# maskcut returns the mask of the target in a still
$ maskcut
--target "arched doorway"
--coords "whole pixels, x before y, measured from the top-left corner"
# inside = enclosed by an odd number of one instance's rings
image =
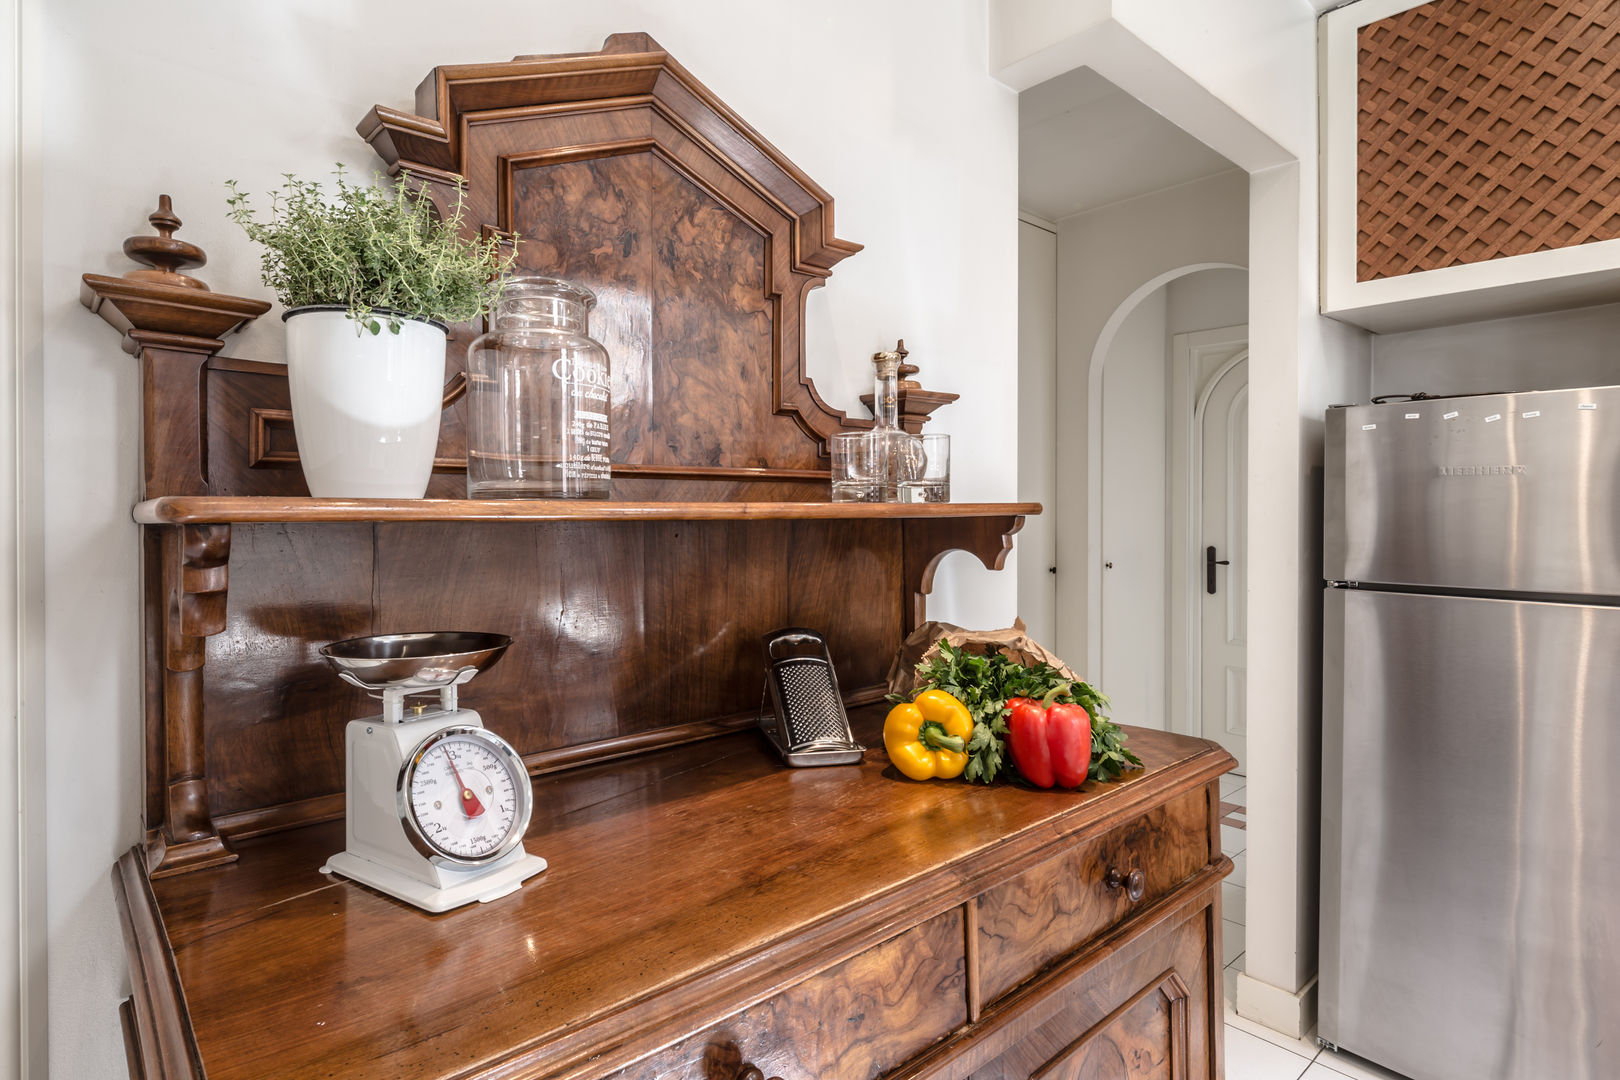
[[[1231,262],[1184,265],[1157,275],[1134,290],[1112,313],[1093,349],[1088,373],[1086,551],[1087,668],[1115,701],[1115,715],[1146,726],[1196,732],[1196,707],[1186,689],[1201,680],[1195,670],[1197,603],[1189,604],[1194,577],[1185,557],[1194,509],[1187,496],[1190,458],[1187,449],[1195,402],[1186,380],[1206,377],[1172,355],[1172,342],[1211,329],[1209,324],[1240,324],[1245,320],[1247,274]],[[1226,293],[1225,304],[1189,300],[1201,292]],[[1210,363],[1209,350],[1199,349],[1199,363]]]

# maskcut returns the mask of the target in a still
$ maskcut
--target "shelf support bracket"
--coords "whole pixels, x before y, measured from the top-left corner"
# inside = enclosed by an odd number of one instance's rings
[[[148,759],[147,865],[153,878],[235,861],[236,857],[220,835],[210,814],[205,758],[203,681],[207,638],[225,629],[230,526],[212,524],[162,527],[158,553],[160,558],[162,686],[158,720],[161,736]]]
[[[903,616],[904,632],[907,636],[926,621],[926,599],[932,589],[935,572],[944,556],[952,550],[963,550],[975,556],[988,570],[1001,570],[1013,545],[1012,537],[1022,528],[1024,517],[1010,515],[978,518],[925,518],[904,520],[902,530],[904,595],[908,598]]]

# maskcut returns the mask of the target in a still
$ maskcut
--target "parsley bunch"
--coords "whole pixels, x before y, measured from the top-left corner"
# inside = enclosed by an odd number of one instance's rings
[[[1016,771],[1006,750],[1008,700],[1019,696],[1040,699],[1057,686],[1069,689],[1054,698],[1054,702],[1081,704],[1092,719],[1092,758],[1088,778],[1101,781],[1114,780],[1129,768],[1141,768],[1141,760],[1124,746],[1125,736],[1119,726],[1107,718],[1109,699],[1086,682],[1069,679],[1046,662],[1028,666],[1015,662],[994,646],[986,656],[973,653],[940,640],[937,656],[918,665],[918,691],[940,688],[963,702],[976,724],[966,749],[970,759],[963,774],[968,781],[992,782],[1005,771]],[[897,695],[889,695],[892,701],[907,700]]]

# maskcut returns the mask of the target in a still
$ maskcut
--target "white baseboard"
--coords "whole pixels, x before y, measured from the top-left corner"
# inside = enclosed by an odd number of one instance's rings
[[[1299,991],[1289,991],[1240,972],[1237,979],[1237,995],[1236,1010],[1240,1016],[1295,1038],[1303,1038],[1315,1027],[1317,1018],[1317,980],[1315,976]]]

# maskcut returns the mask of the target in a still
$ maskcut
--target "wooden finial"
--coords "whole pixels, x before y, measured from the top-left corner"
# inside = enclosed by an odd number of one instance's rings
[[[958,399],[957,394],[925,390],[913,377],[919,372],[918,366],[904,362],[909,355],[902,339],[898,339],[895,348],[874,354],[874,364],[884,360],[891,364],[898,363],[898,419],[903,429],[913,434],[919,434],[930,413],[942,406]],[[873,408],[874,395],[862,395],[861,400],[869,410]]]
[[[130,258],[152,268],[125,272],[125,278],[172,286],[209,291],[209,287],[200,280],[178,272],[181,268],[200,266],[206,264],[206,255],[198,245],[174,239],[173,234],[183,222],[174,214],[170,195],[159,195],[158,209],[148,219],[158,236],[132,236],[124,241],[123,250]]]
[[[905,362],[910,352],[905,348],[903,339],[897,339],[897,344],[894,352],[898,354],[901,360],[898,375],[900,380],[899,387],[906,389],[921,389],[921,384],[911,377],[919,373],[919,367]]]

